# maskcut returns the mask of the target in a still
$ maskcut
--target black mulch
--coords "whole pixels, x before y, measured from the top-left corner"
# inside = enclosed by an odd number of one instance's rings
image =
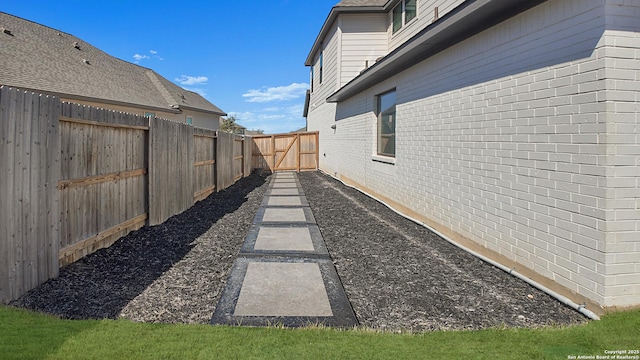
[[[473,329],[501,326],[516,327],[533,327],[547,325],[573,324],[587,321],[584,316],[531,286],[457,248],[421,226],[398,215],[379,202],[320,173],[301,173],[299,178],[349,299],[361,325],[377,329],[422,331],[427,330]]]
[[[209,322],[233,264],[267,188],[266,177],[253,174],[221,192],[215,193],[186,211],[157,226],[143,228],[127,235],[108,248],[100,250],[62,269],[58,278],[50,280],[27,294],[12,304],[72,319],[128,318],[135,321],[173,323],[205,323]]]
[[[583,316],[530,286],[456,248],[418,225],[397,215],[378,202],[320,173],[301,173],[299,178],[358,319],[363,326],[378,329],[397,330],[475,329],[496,326],[525,327],[579,323],[587,320]],[[122,317],[136,321],[172,323],[209,323],[232,266],[266,190],[268,178],[255,174],[196,204],[193,208],[157,226],[144,228],[131,233],[114,244],[62,269],[59,277],[43,284],[12,304],[73,319]]]

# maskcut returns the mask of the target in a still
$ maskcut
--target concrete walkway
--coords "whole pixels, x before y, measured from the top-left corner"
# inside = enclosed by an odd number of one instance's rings
[[[337,274],[296,174],[291,172],[273,174],[267,191],[238,257],[233,266],[224,291],[217,305],[211,324],[265,326],[281,324],[292,327],[319,324],[328,326],[349,327],[357,325],[357,321]]]

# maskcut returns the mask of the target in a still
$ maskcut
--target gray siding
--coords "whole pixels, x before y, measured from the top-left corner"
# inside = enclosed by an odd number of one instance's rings
[[[340,27],[342,31],[341,52],[341,61],[340,86],[344,85],[360,74],[360,72],[366,69],[365,64],[372,66],[378,58],[387,54],[388,46],[387,23],[387,18],[386,14],[369,14],[365,15],[343,15],[340,19]]]

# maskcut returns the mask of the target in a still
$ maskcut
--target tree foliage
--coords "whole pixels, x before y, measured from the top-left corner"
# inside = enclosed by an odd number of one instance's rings
[[[236,134],[240,134],[244,133],[244,127],[243,127],[236,123],[237,119],[234,115],[231,115],[224,119],[223,120],[220,126],[220,130],[223,131]]]

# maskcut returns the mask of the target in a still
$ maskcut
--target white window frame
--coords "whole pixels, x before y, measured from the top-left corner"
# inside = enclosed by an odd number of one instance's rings
[[[321,85],[323,81],[323,77],[324,61],[324,55],[323,57],[324,51],[321,51],[319,58],[319,84]]]
[[[406,20],[406,5],[409,0],[402,0],[392,9],[390,14],[391,20],[392,34],[396,34],[405,26],[409,23],[413,22],[414,20],[418,18],[418,7],[417,0],[415,0],[415,13],[414,17],[409,20]],[[401,8],[400,19],[400,24],[398,28],[394,28],[394,16],[397,8]]]
[[[397,128],[397,92],[395,88],[385,91],[375,96],[376,112],[376,140],[375,154],[378,159],[395,159],[397,151],[397,144],[396,140]],[[385,152],[381,149],[382,139],[382,130],[381,126],[384,119],[383,118],[386,109],[382,109],[382,101],[384,97],[391,94],[394,94],[394,100],[392,120],[393,124],[393,133],[385,134],[386,135],[393,140],[393,153]],[[386,115],[389,115],[388,111]]]

